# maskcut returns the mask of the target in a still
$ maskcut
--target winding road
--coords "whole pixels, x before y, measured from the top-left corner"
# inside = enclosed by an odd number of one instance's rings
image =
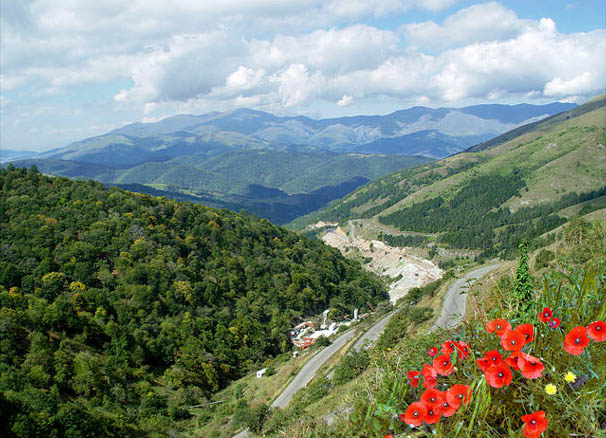
[[[484,266],[469,272],[463,277],[455,281],[449,288],[444,300],[440,316],[435,322],[430,331],[440,328],[444,329],[453,328],[461,322],[465,313],[467,296],[466,291],[476,280],[493,271],[501,265],[501,263],[495,263],[495,264]]]
[[[498,268],[502,263],[496,263],[488,266],[481,267],[469,272],[463,277],[455,281],[448,289],[442,308],[441,314],[430,330],[451,328],[460,323],[465,312],[467,294],[463,292],[478,279]],[[315,374],[327,360],[355,336],[355,330],[349,330],[334,340],[332,344],[321,350],[308,360],[295,377],[277,399],[270,406],[283,408],[287,406],[297,391],[303,388],[311,381]],[[374,343],[381,334],[390,318],[400,310],[398,309],[389,313],[366,331],[354,344],[352,348],[357,352],[367,343]],[[248,430],[244,430],[232,438],[244,438],[249,436]]]

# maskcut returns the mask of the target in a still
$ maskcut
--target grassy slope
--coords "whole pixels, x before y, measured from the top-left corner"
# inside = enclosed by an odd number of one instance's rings
[[[420,201],[440,195],[448,199],[454,195],[459,187],[474,177],[493,174],[508,175],[516,168],[525,172],[525,180],[528,190],[523,192],[521,198],[510,198],[506,205],[514,210],[523,205],[535,205],[543,202],[557,200],[565,192],[582,192],[602,187],[606,179],[606,170],[603,164],[606,160],[606,120],[605,95],[588,102],[591,111],[583,112],[583,106],[572,111],[568,119],[565,113],[542,124],[535,125],[532,130],[502,144],[477,152],[466,152],[432,163],[394,174],[364,186],[342,200],[334,203],[325,212],[313,213],[295,223],[294,227],[302,227],[317,220],[329,217],[330,212],[349,202],[355,205],[349,218],[355,217],[366,210],[387,201],[389,197],[375,198],[356,206],[355,199],[371,191],[388,179],[402,190],[408,187],[411,194],[377,213],[373,217],[387,214]]]

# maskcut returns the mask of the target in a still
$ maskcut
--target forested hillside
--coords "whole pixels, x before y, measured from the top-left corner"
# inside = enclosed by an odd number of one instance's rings
[[[372,182],[341,200],[333,203],[324,211],[294,221],[292,225],[296,229],[317,221],[342,221],[355,218],[371,219],[398,231],[387,241],[408,241],[396,233],[419,232],[428,234],[438,243],[452,247],[479,250],[483,258],[499,254],[506,257],[515,254],[520,240],[535,238],[567,221],[571,215],[584,214],[606,207],[606,97],[601,96],[568,112],[539,123],[530,125],[503,135],[499,140],[437,162],[401,171]]]
[[[265,359],[290,348],[286,331],[297,316],[313,314],[329,306],[347,311],[386,298],[382,283],[333,249],[270,224],[267,220],[197,205],[126,192],[117,188],[106,189],[99,183],[43,176],[34,168],[0,170],[0,412],[3,432],[11,436],[114,436],[165,435],[177,419],[189,416],[184,406],[198,404],[202,398],[259,365]]]

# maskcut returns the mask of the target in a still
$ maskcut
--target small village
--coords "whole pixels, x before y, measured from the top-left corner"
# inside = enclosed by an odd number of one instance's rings
[[[337,333],[340,326],[348,327],[353,323],[362,320],[370,314],[366,313],[359,316],[359,309],[354,310],[353,320],[349,315],[345,315],[343,320],[339,321],[331,321],[328,317],[331,309],[327,309],[322,314],[322,323],[317,331],[314,323],[310,320],[302,322],[291,329],[289,335],[292,343],[303,351],[315,343],[318,338],[323,337],[327,338]]]

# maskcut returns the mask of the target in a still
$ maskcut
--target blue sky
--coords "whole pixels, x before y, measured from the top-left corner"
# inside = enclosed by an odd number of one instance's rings
[[[60,146],[137,121],[151,121],[179,113],[196,114],[250,107],[278,114],[303,114],[313,117],[385,113],[416,105],[456,107],[480,103],[543,103],[555,101],[581,102],[606,90],[606,12],[603,0],[520,0],[484,2],[464,0],[224,0],[217,2],[190,0],[155,1],[143,0],[96,0],[24,0],[2,2],[0,34],[0,148],[43,150]]]

